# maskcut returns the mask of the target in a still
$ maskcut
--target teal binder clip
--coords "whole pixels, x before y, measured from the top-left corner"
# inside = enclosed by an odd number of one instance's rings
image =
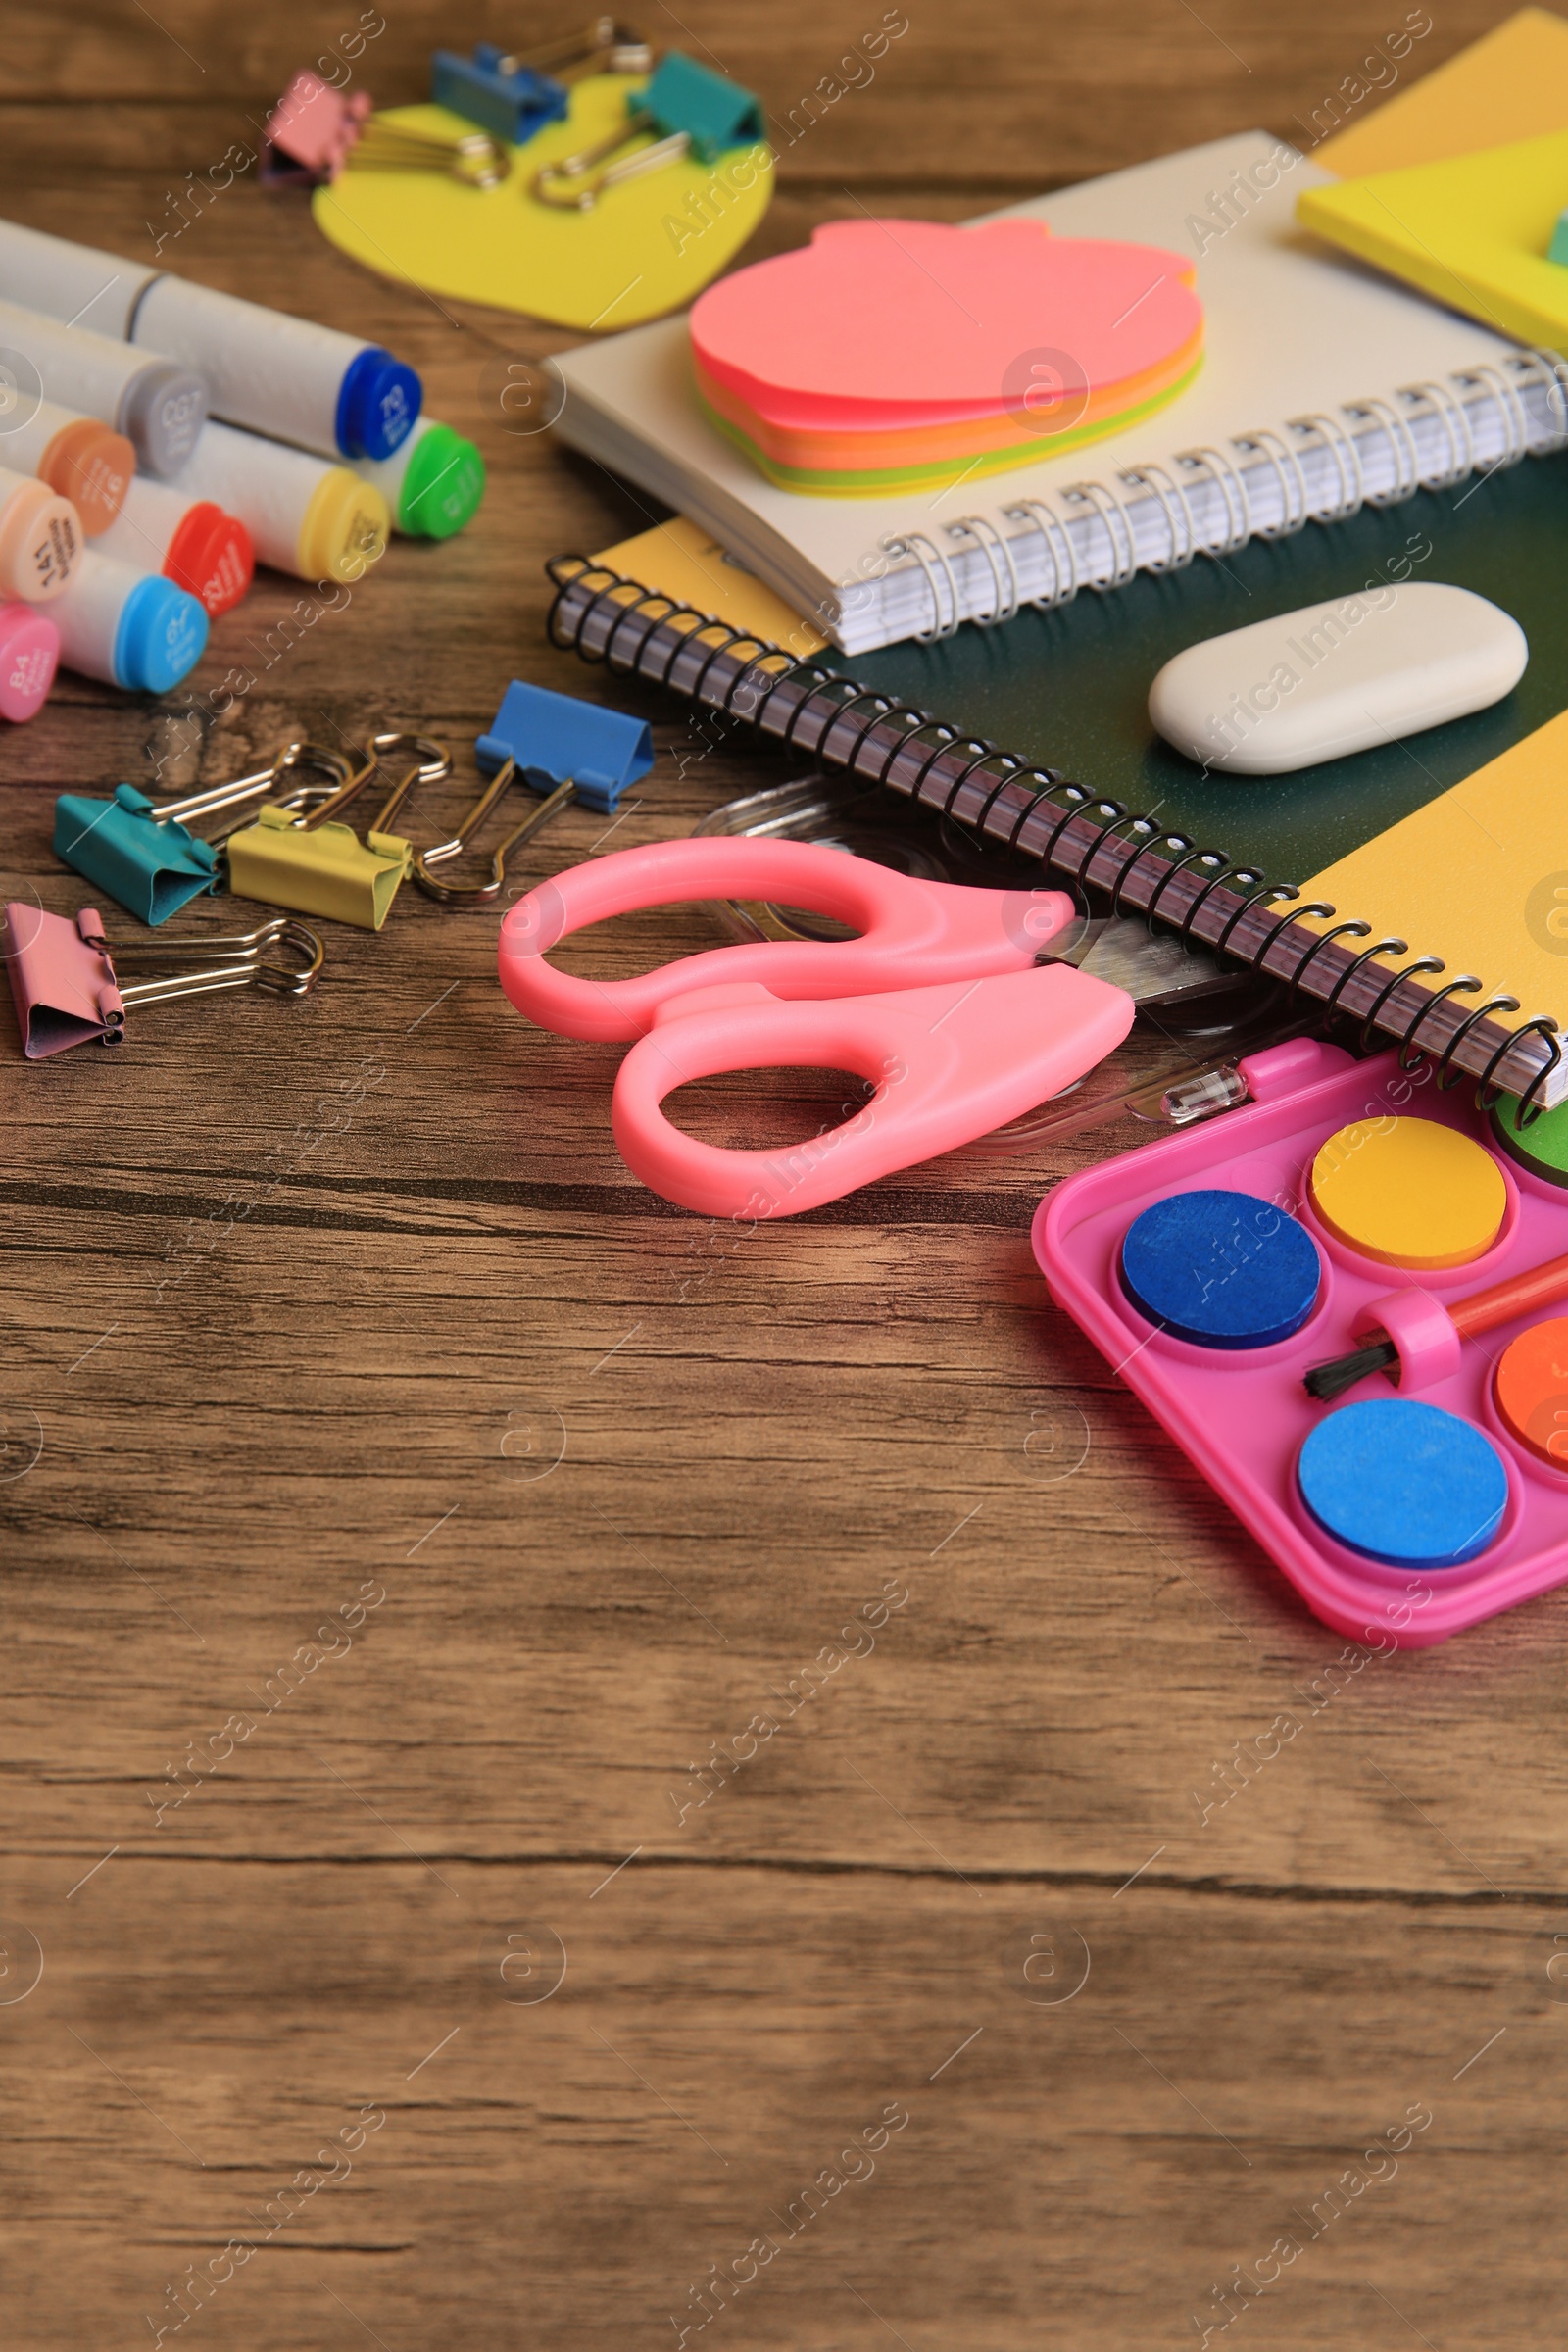
[[[597,145],[540,168],[530,185],[536,199],[560,209],[590,210],[609,187],[692,155],[710,166],[726,151],[760,143],[765,136],[761,106],[756,96],[678,51],[665,56],[641,93],[629,97],[625,126]]]
[[[445,903],[486,903],[504,887],[506,855],[519,842],[531,837],[573,802],[602,814],[613,815],[627,787],[648,773],[654,761],[650,725],[624,713],[515,680],[507,689],[491,730],[475,742],[476,764],[491,780],[451,840],[414,856],[413,878],[426,894]],[[478,884],[454,884],[431,870],[463,853],[494,808],[514,783],[543,798],[494,851],[488,879]]]
[[[298,808],[341,791],[353,772],[351,763],[340,755],[301,742],[289,742],[266,769],[173,802],[158,803],[129,783],[119,784],[112,801],[72,794],[60,796],[56,806],[54,847],[57,856],[150,927],[159,926],[195,897],[218,889],[222,881],[221,837],[212,842],[188,830],[186,821],[270,797]],[[332,782],[287,787],[284,780],[298,769],[323,770]]]

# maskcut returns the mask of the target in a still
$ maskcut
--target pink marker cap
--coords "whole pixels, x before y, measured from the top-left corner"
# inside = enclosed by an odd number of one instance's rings
[[[59,661],[61,640],[57,625],[43,610],[19,604],[0,605],[0,717],[18,723],[32,719],[41,710],[51,691]]]

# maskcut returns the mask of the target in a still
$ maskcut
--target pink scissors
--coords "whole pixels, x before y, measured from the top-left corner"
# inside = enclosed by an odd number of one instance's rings
[[[1072,900],[1058,891],[1005,892],[912,879],[827,846],[718,836],[618,851],[575,867],[528,892],[504,918],[499,945],[499,978],[514,1006],[546,1029],[580,1040],[635,1040],[615,1077],[612,1133],[628,1168],[655,1192],[698,1213],[754,1219],[795,1214],[979,1138],[1074,1083],[1124,1039],[1136,1009],[1130,995],[1067,964],[1038,960],[1076,916]],[[714,898],[782,902],[853,925],[859,936],[840,942],[793,940],[720,946],[626,980],[600,982],[564,973],[545,961],[547,951],[585,925],[641,908]],[[849,1120],[801,1145],[771,1152],[720,1149],[686,1136],[662,1114],[663,1098],[684,1083],[724,1072],[785,1066],[847,1069],[873,1083],[872,1099]]]

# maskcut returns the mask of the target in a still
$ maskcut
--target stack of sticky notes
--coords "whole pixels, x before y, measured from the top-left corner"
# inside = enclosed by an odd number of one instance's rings
[[[1036,463],[1148,416],[1183,390],[1201,363],[1203,325],[1192,259],[1163,249],[1112,240],[1054,237],[1040,220],[1004,219],[962,227],[919,220],[867,219],[819,226],[808,247],[748,267],[710,287],[694,306],[689,323],[698,396],[710,418],[776,484],[801,493],[870,496]]]

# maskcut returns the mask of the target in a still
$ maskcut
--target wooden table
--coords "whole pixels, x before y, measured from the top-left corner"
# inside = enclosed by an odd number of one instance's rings
[[[381,938],[334,930],[324,983],[303,1005],[233,999],[141,1014],[123,1050],[6,1065],[2,1515],[5,1529],[4,2340],[26,2352],[180,2338],[219,2348],[810,2345],[812,2352],[1101,2352],[1219,2338],[1265,2346],[1543,2346],[1561,2322],[1562,1888],[1561,1596],[1425,1653],[1377,1660],[1324,1632],[1041,1290],[1025,1230],[1043,1185],[1124,1134],[1021,1163],[956,1158],[737,1245],[629,1180],[607,1127],[613,1053],[529,1032],[497,994],[493,920],[404,895]],[[68,679],[41,719],[4,740],[6,893],[73,910],[84,895],[48,849],[57,790],[230,776],[280,735],[405,723],[469,743],[514,671],[570,692],[606,690],[544,641],[545,557],[640,528],[645,506],[591,466],[502,428],[492,363],[570,341],[520,318],[441,309],[358,271],[247,174],[165,250],[175,270],[391,342],[424,372],[430,408],[482,441],[492,488],[472,530],[443,548],[402,540],[346,611],[286,633],[299,585],[271,576],[218,629],[194,690],[248,662],[258,681],[218,725]],[[948,218],[1260,121],[1291,134],[1391,21],[1335,3],[1308,19],[1249,0],[937,9],[909,0],[910,26],[862,87],[786,153],[763,251],[860,202]],[[8,15],[0,140],[6,213],[128,253],[356,12],[186,0],[62,11],[20,0]],[[645,21],[789,110],[877,14],[687,0]],[[627,688],[655,725],[660,762],[619,841],[661,839],[786,770]],[[379,99],[417,96],[431,46],[532,32],[515,14],[399,5],[358,69]],[[602,827],[572,814],[529,860],[533,875],[585,856]],[[1417,62],[1438,63],[1491,20],[1470,4],[1442,14]],[[751,1133],[760,1094],[744,1086],[701,1114],[705,1133]],[[698,913],[630,938],[646,958],[712,938]],[[768,1133],[809,1131],[829,1097],[805,1080]],[[418,810],[432,827],[464,806],[466,770]]]

